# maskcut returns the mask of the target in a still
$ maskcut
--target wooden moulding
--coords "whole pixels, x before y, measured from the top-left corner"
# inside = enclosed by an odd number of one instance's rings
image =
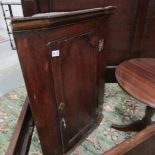
[[[18,18],[12,20],[12,27],[13,31],[24,30],[29,30],[41,28],[48,28],[57,27],[63,24],[67,24],[76,23],[88,20],[89,19],[95,17],[99,17],[103,16],[104,19],[106,16],[107,15],[112,14],[115,7],[111,6],[107,6],[109,7],[101,8],[97,8],[85,10],[76,11],[60,13],[52,15],[52,13],[48,14],[40,15],[42,14],[37,15],[32,17]],[[33,20],[33,24],[32,22]]]
[[[24,155],[28,154],[29,149],[33,132],[34,128],[34,122],[33,120],[31,111],[29,105],[29,100],[27,97],[26,99],[21,112],[15,128],[13,135],[7,150],[5,155]]]
[[[150,126],[138,133],[132,137],[116,146],[110,150],[104,153],[103,155],[121,155],[125,154],[125,155],[129,154],[127,155],[132,155],[136,153],[136,151],[138,155],[139,151],[135,149],[140,149],[137,147],[142,144],[142,145],[143,146],[139,146],[145,150],[143,153],[143,154],[147,155],[146,154],[147,149],[148,149],[150,148],[145,148],[147,147],[145,144],[143,145],[144,142],[150,143],[149,145],[151,145],[151,143],[149,140],[155,136],[155,124],[154,124]],[[154,151],[150,149],[148,152],[152,152]],[[151,153],[151,154],[149,153],[150,155],[154,155]],[[132,150],[133,150],[135,151],[132,152]],[[129,153],[130,150],[131,152]]]

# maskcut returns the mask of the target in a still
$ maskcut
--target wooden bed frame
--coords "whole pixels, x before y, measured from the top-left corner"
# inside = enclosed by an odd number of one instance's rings
[[[29,105],[29,100],[27,97],[26,99],[23,106],[19,117],[17,123],[12,137],[8,148],[6,152],[6,155],[24,155],[28,154],[29,149],[31,142],[31,140],[34,128],[34,122],[33,120],[31,111]]]
[[[109,5],[117,6],[117,10],[114,16],[111,18],[109,27],[110,31],[110,35],[108,37],[108,46],[106,47],[106,51],[108,54],[108,61],[106,73],[105,77],[107,82],[116,82],[115,75],[115,69],[118,64],[127,59],[135,57],[155,57],[155,46],[154,42],[155,32],[155,15],[155,0],[129,0],[131,1],[117,0],[102,1],[96,0],[73,0],[75,1],[67,0],[66,1],[60,0],[22,0],[23,10],[25,16],[32,16],[33,14],[40,13],[50,12],[69,11],[89,8],[96,7],[101,7]],[[13,137],[11,141],[8,149],[5,155],[26,155],[28,152],[33,131],[34,127],[34,123],[32,118],[32,114],[29,105],[29,101],[30,100],[26,99],[14,132]],[[136,154],[146,155],[147,153],[151,154],[155,154],[155,147],[153,146],[155,143],[155,125],[151,125],[151,126],[142,131],[131,138],[120,144],[104,154],[105,155],[119,155],[123,154],[128,155],[138,155]],[[120,25],[124,25],[123,27]]]
[[[155,153],[155,146],[154,148],[155,140],[155,124],[153,124],[135,135],[132,137],[121,143],[110,150],[102,154],[105,155],[138,155],[136,154],[144,155],[151,154],[149,155],[154,155]],[[24,104],[23,108],[20,115],[15,129],[13,134],[12,139],[6,153],[6,155],[27,155],[29,150],[31,140],[33,132],[34,127],[34,123],[32,117],[32,115],[30,109],[28,105],[28,99],[27,99]]]
[[[138,133],[132,137],[121,143],[110,150],[104,153],[103,155],[135,155],[139,154],[142,155],[154,155],[155,153],[155,146],[154,148],[155,140],[155,124],[154,124],[150,126]]]

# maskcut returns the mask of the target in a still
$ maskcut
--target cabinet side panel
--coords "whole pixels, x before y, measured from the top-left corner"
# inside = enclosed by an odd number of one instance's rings
[[[15,34],[17,48],[20,61],[25,81],[30,101],[31,104],[30,104],[35,122],[35,123],[37,127],[44,155],[60,155],[62,152],[62,146],[59,133],[59,127],[56,104],[55,101],[55,97],[52,80],[49,69],[49,63],[48,58],[46,54],[48,52],[48,48],[44,40],[44,33],[40,32],[29,31],[29,32]]]

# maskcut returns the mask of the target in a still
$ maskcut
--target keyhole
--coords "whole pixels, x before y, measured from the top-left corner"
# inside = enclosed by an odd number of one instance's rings
[[[64,118],[63,119],[62,117],[61,122],[64,128],[67,128],[66,122]]]

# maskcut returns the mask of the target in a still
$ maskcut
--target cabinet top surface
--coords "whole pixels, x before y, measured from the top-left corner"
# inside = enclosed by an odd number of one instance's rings
[[[72,23],[76,21],[78,22],[80,21],[87,20],[91,20],[92,18],[103,17],[108,16],[106,15],[112,14],[115,7],[111,6],[107,6],[109,7],[100,8],[96,8],[83,10],[67,12],[59,12],[49,13],[37,14],[31,17],[17,18],[13,19],[11,25],[12,23],[12,29],[15,31],[24,30],[28,30],[38,28],[60,25],[60,21],[61,23],[61,25],[66,24]]]

